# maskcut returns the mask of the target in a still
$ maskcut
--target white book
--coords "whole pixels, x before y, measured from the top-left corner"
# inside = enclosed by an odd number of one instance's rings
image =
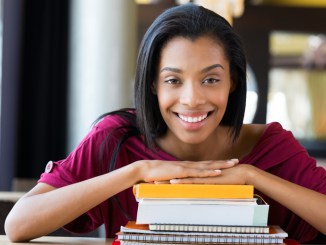
[[[259,204],[256,202],[235,202],[227,201],[227,203],[203,200],[179,200],[175,199],[171,201],[167,200],[161,200],[143,199],[139,202],[136,223],[139,224],[181,224],[206,225],[255,226],[267,226],[269,207],[267,203]]]

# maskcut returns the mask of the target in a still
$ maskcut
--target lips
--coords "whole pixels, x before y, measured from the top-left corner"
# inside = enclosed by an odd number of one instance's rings
[[[207,118],[208,114],[209,113],[207,113],[197,116],[190,116],[179,114],[177,114],[179,118],[183,121],[190,123],[195,123],[200,122]]]

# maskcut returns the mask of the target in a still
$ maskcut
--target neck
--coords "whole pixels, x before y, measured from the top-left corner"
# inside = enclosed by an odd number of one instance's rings
[[[169,132],[164,136],[158,139],[157,143],[161,149],[180,160],[194,161],[215,160],[220,160],[232,158],[231,154],[232,150],[232,143],[229,134],[228,128],[221,128],[214,134],[213,134],[207,139],[203,142],[196,144],[188,144],[181,141]]]

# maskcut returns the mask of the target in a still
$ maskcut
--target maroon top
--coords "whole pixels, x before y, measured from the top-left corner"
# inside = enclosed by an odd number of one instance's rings
[[[326,170],[316,166],[316,161],[308,155],[304,148],[300,145],[290,132],[283,129],[279,123],[270,123],[259,141],[250,154],[241,159],[240,163],[251,164],[266,171],[290,181],[322,193],[326,195]],[[110,157],[118,140],[124,132],[120,130],[111,134],[109,140],[103,145],[109,133],[118,127],[127,123],[117,116],[107,116],[95,126],[66,159],[55,162],[49,162],[39,181],[58,188],[103,174],[108,172]],[[69,224],[64,227],[72,232],[90,232],[105,223],[107,237],[114,237],[121,225],[125,225],[128,219],[136,219],[137,205],[131,188],[118,194],[110,202],[106,201],[95,207]],[[303,242],[312,240],[320,233],[296,215],[273,200],[265,196],[265,200],[270,204],[269,224],[279,224],[288,233],[290,238]],[[176,160],[174,157],[161,150],[154,152],[146,148],[143,141],[140,137],[131,137],[122,145],[117,159],[115,168],[119,168],[138,160],[147,159]]]

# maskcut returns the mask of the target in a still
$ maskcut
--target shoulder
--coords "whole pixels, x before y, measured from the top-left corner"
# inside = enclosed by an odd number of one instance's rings
[[[233,154],[236,154],[236,157],[241,158],[249,154],[255,147],[260,140],[265,131],[268,126],[265,124],[244,124],[241,129],[241,131],[239,137],[234,144],[233,143],[232,150]]]
[[[134,112],[132,111],[122,111],[120,112],[116,112],[111,114],[107,114],[107,115],[100,118],[93,127],[94,128],[98,130],[101,130],[111,128],[115,128],[126,127],[130,126],[135,125],[136,120],[136,116]]]
[[[296,142],[298,143],[297,139],[296,139],[291,131],[284,128],[283,127],[280,123],[276,122],[272,122],[265,125],[265,128],[262,134],[261,133],[260,141],[274,141],[278,142],[282,141],[286,141],[290,143]]]
[[[267,127],[262,136],[260,140],[261,145],[266,148],[269,147],[275,151],[273,152],[278,152],[288,156],[292,156],[301,152],[307,154],[306,150],[294,136],[292,132],[290,130],[284,129],[280,123],[276,122],[273,122],[268,124],[267,123]]]
[[[127,132],[134,131],[138,131],[138,127],[136,125],[136,116],[133,110],[122,110],[120,111],[116,111],[112,112],[100,117],[93,126],[90,133],[91,135],[96,134],[94,135],[100,134],[105,135],[109,134],[113,134],[119,137]]]
[[[125,135],[132,130],[132,126],[136,124],[132,121],[136,121],[135,115],[131,115],[133,119],[129,119],[118,114],[110,114],[103,116],[99,119],[95,123],[90,130],[80,142],[74,150],[77,151],[85,149],[85,147],[90,148],[95,148],[100,147],[105,142],[110,142],[113,144],[121,139],[121,137]],[[138,130],[135,127],[134,130]]]
[[[275,138],[280,138],[285,137],[294,139],[292,132],[287,130],[283,128],[281,124],[277,122],[270,122],[272,123],[264,124],[247,124],[243,125],[243,127],[241,131],[241,135],[245,140],[249,138],[257,142],[268,139]]]
[[[268,124],[244,124],[241,130],[241,132],[240,136],[245,138],[250,137],[254,137],[258,139],[262,136],[265,131],[269,126]]]
[[[251,150],[244,158],[243,161],[252,162],[252,163],[256,162],[260,164],[271,166],[288,160],[299,153],[303,153],[307,155],[305,149],[293,135],[291,131],[284,129],[280,123],[276,122],[271,123],[259,126],[253,124],[245,126],[247,134],[257,141],[256,142]],[[263,161],[265,163],[259,163]]]

